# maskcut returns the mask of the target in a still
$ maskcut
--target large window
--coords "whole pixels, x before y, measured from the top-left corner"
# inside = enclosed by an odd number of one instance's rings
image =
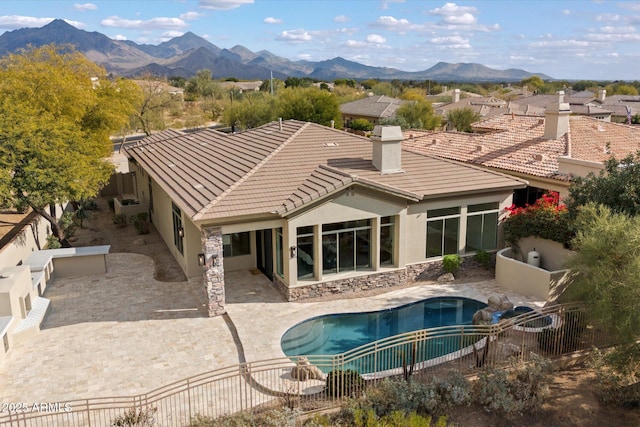
[[[391,265],[395,262],[393,257],[395,244],[394,227],[394,217],[390,216],[388,217],[382,217],[380,220],[380,265]]]
[[[467,222],[466,241],[465,252],[471,252],[479,250],[489,250],[497,248],[498,221],[499,207],[497,202],[495,203],[488,203],[468,206]]]
[[[248,255],[251,253],[250,242],[250,232],[242,232],[240,233],[235,233],[227,234],[223,235],[223,257],[233,257],[237,256]]]
[[[313,226],[297,227],[297,274],[298,278],[303,279],[314,278],[314,233]]]
[[[174,239],[174,244],[180,253],[184,254],[183,240],[184,232],[183,225],[182,227],[181,211],[173,202],[172,204],[173,231]]]
[[[437,257],[449,254],[454,254],[458,253],[459,232],[460,218],[460,207],[440,209],[427,211],[427,237],[426,258]]]
[[[371,229],[370,220],[362,220],[328,224],[322,226],[323,273],[327,274],[358,270],[364,270],[370,268],[371,262]]]

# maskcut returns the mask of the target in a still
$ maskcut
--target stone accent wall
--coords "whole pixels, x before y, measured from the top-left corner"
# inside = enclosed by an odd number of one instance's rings
[[[226,312],[225,305],[225,289],[224,274],[223,251],[223,241],[220,227],[202,228],[202,246],[205,257],[204,276],[204,286],[205,296],[208,303],[208,313],[210,317],[221,315]]]
[[[375,273],[369,275],[323,282],[301,287],[291,288],[286,288],[283,283],[274,283],[278,289],[282,292],[289,301],[299,301],[307,299],[330,295],[341,295],[356,292],[365,292],[380,289],[384,289],[393,288],[405,284],[407,280],[406,274],[406,270],[401,269],[389,272]]]

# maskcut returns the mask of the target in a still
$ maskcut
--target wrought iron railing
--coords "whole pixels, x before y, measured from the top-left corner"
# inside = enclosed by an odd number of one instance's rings
[[[292,376],[292,368],[299,365],[301,357],[282,358],[250,362],[215,370],[181,380],[141,395],[122,397],[106,397],[67,401],[43,407],[13,407],[0,414],[0,427],[110,426],[116,418],[125,414],[142,419],[146,414],[153,418],[155,426],[188,426],[194,416],[200,415],[214,418],[242,411],[253,411],[272,406],[285,405],[307,411],[339,406],[346,397],[359,394],[385,377],[431,375],[449,370],[456,370],[464,374],[471,374],[486,366],[504,366],[516,358],[523,361],[530,360],[532,353],[552,357],[609,344],[606,340],[606,334],[599,334],[594,326],[587,324],[584,312],[575,304],[553,306],[526,313],[491,325],[473,326],[451,326],[415,331],[383,339],[334,356],[306,356],[312,365],[324,372],[320,378],[308,378],[301,380]]]

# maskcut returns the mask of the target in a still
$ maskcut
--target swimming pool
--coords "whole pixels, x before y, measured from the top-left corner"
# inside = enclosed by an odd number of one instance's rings
[[[337,355],[375,341],[407,332],[443,326],[460,325],[470,325],[474,314],[477,310],[487,307],[486,303],[463,297],[435,297],[390,309],[372,312],[349,313],[325,315],[305,320],[286,331],[281,340],[282,349],[287,356]],[[420,351],[422,361],[457,350],[446,343],[432,343],[430,351]],[[377,367],[372,366],[364,369],[368,371],[391,368],[391,366]]]

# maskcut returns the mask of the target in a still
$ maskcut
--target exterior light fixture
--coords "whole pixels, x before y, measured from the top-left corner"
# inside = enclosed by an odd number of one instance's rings
[[[204,266],[206,261],[206,258],[204,253],[199,253],[198,256],[198,265],[200,266]]]
[[[184,236],[184,228],[180,227],[179,229],[178,227],[178,236],[181,238],[185,237]]]
[[[291,258],[295,258],[297,255],[297,247],[295,246],[291,246],[290,249],[290,256]]]

